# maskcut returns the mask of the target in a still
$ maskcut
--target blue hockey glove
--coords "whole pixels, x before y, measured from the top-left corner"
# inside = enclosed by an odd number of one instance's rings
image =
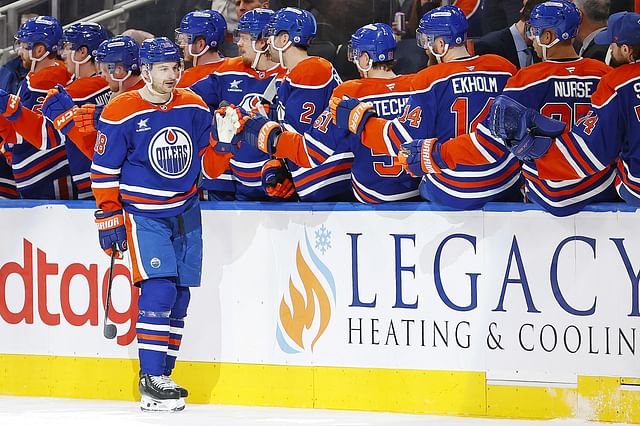
[[[261,115],[255,115],[245,119],[243,128],[239,136],[242,142],[243,143],[254,147],[269,155],[274,155],[278,136],[282,133],[282,129],[279,124]]]
[[[335,96],[330,99],[329,106],[333,119],[335,125],[340,128],[347,129],[354,134],[360,136],[368,119],[377,116],[372,103],[362,102],[356,98],[341,99]]]
[[[295,195],[295,189],[293,184],[292,177],[283,160],[279,159],[272,159],[265,163],[262,168],[262,187],[269,196],[273,198],[285,200],[290,198]]]
[[[14,121],[20,116],[21,112],[21,107],[20,98],[16,95],[10,94],[4,90],[0,89],[0,114],[10,121]]]
[[[559,136],[565,129],[565,123],[546,117],[533,109],[526,107],[505,95],[499,95],[493,102],[489,113],[484,122],[490,130],[493,135],[503,140],[510,151],[520,160],[529,161],[539,158],[547,152],[551,145],[553,138]]]
[[[127,250],[127,235],[124,223],[123,210],[118,210],[110,212],[105,212],[101,210],[97,210],[94,214],[96,223],[98,228],[98,234],[100,245],[107,255],[111,256],[114,243],[117,252],[116,257],[121,260],[124,252]]]
[[[58,84],[55,88],[49,90],[47,96],[44,101],[42,107],[42,113],[48,120],[52,122],[55,128],[66,135],[70,129],[74,126],[74,111],[78,108],[71,97],[67,92],[62,85]]]
[[[431,173],[438,173],[443,168],[448,168],[440,156],[440,145],[436,143],[438,139],[433,138],[429,139],[420,139],[402,143],[398,156],[398,162],[409,175],[415,177],[419,177]]]

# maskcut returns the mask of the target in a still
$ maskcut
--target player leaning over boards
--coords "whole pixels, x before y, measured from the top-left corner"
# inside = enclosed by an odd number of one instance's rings
[[[592,95],[601,78],[612,69],[606,65],[593,59],[579,58],[572,43],[577,33],[580,22],[580,13],[574,4],[563,0],[543,2],[535,6],[531,13],[529,34],[536,52],[544,61],[522,69],[508,81],[502,94],[549,117],[558,118],[570,127],[589,110]],[[545,179],[539,176],[534,163],[523,163],[522,173],[528,198],[556,216],[566,216],[578,212],[588,203],[619,200],[613,187],[615,171],[611,166],[597,173],[578,179],[561,181]],[[474,160],[481,164],[497,156],[496,163],[500,163],[510,152],[491,136],[486,119],[473,133],[444,143],[426,140],[419,140],[403,144],[403,149],[412,157],[407,167],[415,174],[423,175],[421,153],[425,153],[424,160],[428,161],[430,154],[435,151],[435,158],[432,162],[433,168],[457,170],[455,159],[460,164],[473,164]],[[469,163],[463,161],[465,149],[477,153],[477,157]]]
[[[299,166],[320,169],[332,155],[341,154],[354,160],[351,169],[351,187],[357,200],[364,203],[377,203],[418,199],[418,180],[403,172],[400,165],[393,163],[393,158],[387,155],[374,155],[370,149],[361,144],[359,138],[345,129],[339,128],[333,124],[328,107],[318,118],[311,129],[302,134],[275,128],[271,131],[271,137],[258,143],[259,130],[274,125],[257,116],[247,119],[243,134],[238,137],[244,145],[251,145],[279,158],[286,158]],[[376,23],[363,26],[352,35],[347,56],[358,69],[362,78],[341,83],[332,94],[338,97],[347,96],[373,103],[379,116],[390,120],[400,115],[411,93],[412,75],[397,76],[392,70],[396,48],[396,42],[392,29],[386,24]]]
[[[208,150],[211,116],[208,108],[198,96],[185,89],[175,89],[183,69],[179,48],[165,37],[144,40],[140,50],[141,68],[145,86],[139,90],[125,92],[114,99],[104,108],[98,123],[98,134],[91,172],[92,187],[99,210],[95,213],[101,247],[110,253],[113,247],[120,253],[129,249],[133,282],[141,289],[138,305],[137,336],[141,373],[140,377],[141,409],[153,411],[173,411],[183,409],[187,391],[173,382],[170,377],[176,361],[190,298],[190,287],[200,286],[202,259],[201,220],[197,189],[201,160]]]
[[[467,132],[474,127],[488,111],[492,99],[502,92],[507,80],[516,72],[515,67],[504,58],[494,55],[470,56],[465,44],[468,23],[462,11],[454,6],[442,6],[429,12],[422,17],[417,32],[417,42],[432,58],[432,62],[437,62],[416,74],[413,85],[414,91],[400,117],[390,121],[377,117],[372,105],[353,98],[348,99],[332,98],[330,106],[338,127],[344,128],[360,137],[363,144],[372,149],[374,154],[396,156],[401,144],[419,138],[431,138],[448,139]],[[428,174],[420,185],[421,196],[431,201],[460,209],[474,209],[482,207],[486,202],[500,198],[519,199],[520,173],[518,160],[512,155],[507,161],[497,165],[470,167],[456,172],[443,170],[441,174]]]
[[[602,77],[593,96],[589,111],[570,129],[555,132],[551,125],[544,123],[542,130],[538,124],[537,111],[497,99],[498,107],[494,109],[493,130],[512,152],[529,164],[534,164],[541,179],[567,180],[578,179],[597,174],[612,164],[617,166],[616,188],[619,195],[628,203],[635,206],[640,206],[640,90],[640,13],[620,12],[609,16],[607,29],[596,36],[595,41],[600,44],[610,44],[613,58],[621,65]]]

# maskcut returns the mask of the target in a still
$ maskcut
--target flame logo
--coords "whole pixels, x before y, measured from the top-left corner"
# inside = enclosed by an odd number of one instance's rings
[[[169,129],[166,136],[167,141],[172,144],[173,143],[177,140],[177,138],[174,132],[170,129]]]
[[[307,350],[313,351],[316,344],[327,328],[331,319],[332,305],[335,305],[335,283],[331,273],[324,263],[320,260],[309,242],[305,228],[305,253],[298,242],[296,250],[296,264],[297,276],[293,274],[289,277],[288,293],[281,298],[279,309],[279,319],[276,336],[280,348],[286,353],[297,353]],[[298,290],[301,285],[302,291]]]

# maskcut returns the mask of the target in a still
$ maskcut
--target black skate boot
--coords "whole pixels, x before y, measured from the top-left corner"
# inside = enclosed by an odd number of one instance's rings
[[[173,381],[171,377],[165,375],[164,377],[174,386],[172,387],[178,391],[179,391],[180,395],[181,398],[185,398],[188,397],[188,390],[182,387]],[[139,377],[141,378],[143,374],[141,370],[139,370]]]
[[[180,395],[181,398],[185,398],[188,397],[188,390],[186,389],[174,382],[170,376],[164,376],[168,381],[170,383],[174,386],[174,389],[178,391]]]
[[[184,399],[180,397],[180,392],[176,390],[172,381],[167,380],[167,376],[154,376],[147,374],[141,374],[139,383],[139,387],[141,395],[141,400],[140,407],[142,411],[178,411],[183,410],[185,406]]]

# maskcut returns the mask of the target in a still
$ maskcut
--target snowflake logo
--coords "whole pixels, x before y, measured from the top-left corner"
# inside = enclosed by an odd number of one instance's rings
[[[321,251],[323,255],[331,246],[331,232],[323,224],[320,229],[315,231],[315,248]]]

